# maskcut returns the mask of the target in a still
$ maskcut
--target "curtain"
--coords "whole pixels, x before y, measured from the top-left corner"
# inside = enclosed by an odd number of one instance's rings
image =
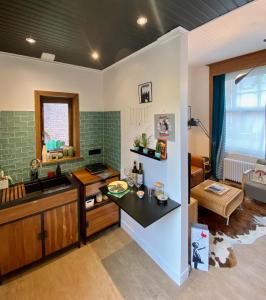
[[[218,179],[223,179],[223,162],[225,155],[225,74],[223,74],[218,76],[214,76],[213,81],[213,95],[212,118],[212,154],[211,159],[213,176]]]
[[[231,154],[238,154],[250,156],[257,158],[265,158],[266,153],[265,146],[265,115],[266,93],[266,66],[258,67],[250,71],[250,73],[237,84],[235,84],[235,80],[239,75],[244,74],[250,70],[247,70],[226,74],[225,80],[226,116],[226,135],[225,152]]]

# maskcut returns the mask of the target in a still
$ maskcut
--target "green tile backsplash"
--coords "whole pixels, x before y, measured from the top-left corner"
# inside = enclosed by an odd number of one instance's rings
[[[105,163],[109,165],[118,170],[120,170],[121,154],[121,122],[120,113],[119,111],[115,111],[107,112],[109,111],[105,112],[104,113],[104,159]]]
[[[92,162],[105,162],[115,168],[120,169],[120,112],[80,112],[80,145],[81,155],[84,159],[79,161],[63,163],[61,166],[63,171],[71,171]],[[0,111],[0,170],[4,170],[5,173],[11,175],[15,182],[29,179],[30,162],[35,156],[35,143],[34,112]],[[40,176],[46,176],[48,170],[55,170],[56,165],[51,165],[40,168]],[[101,148],[103,154],[88,156],[88,149]],[[109,137],[110,132],[114,138]]]

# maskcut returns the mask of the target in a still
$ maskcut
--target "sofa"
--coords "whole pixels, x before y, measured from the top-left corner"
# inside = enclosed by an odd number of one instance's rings
[[[252,169],[244,172],[242,180],[242,188],[244,192],[245,196],[247,196],[252,199],[266,203],[266,184],[264,184],[252,181],[253,174],[255,170],[253,169]],[[266,160],[262,159],[258,159],[256,163],[258,164],[265,165],[266,165]]]
[[[204,181],[205,169],[205,161],[204,157],[195,155],[191,155],[191,171],[190,184],[191,188],[192,188]]]

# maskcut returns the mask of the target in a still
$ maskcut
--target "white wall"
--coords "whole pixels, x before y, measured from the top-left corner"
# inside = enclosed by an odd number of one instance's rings
[[[153,182],[160,180],[165,183],[167,192],[172,199],[181,203],[181,207],[145,229],[143,228],[124,212],[122,216],[122,226],[161,267],[173,280],[179,284],[185,280],[188,274],[187,239],[187,135],[186,117],[187,97],[187,34],[179,28],[160,39],[156,42],[104,71],[103,81],[104,89],[103,93],[105,110],[121,110],[121,148],[121,161],[122,169],[127,166],[132,166],[134,158],[144,163],[146,184],[151,186]],[[129,150],[132,146],[133,137],[144,132],[153,135],[154,121],[155,113],[175,113],[176,129],[176,142],[168,142],[168,161],[159,162],[133,154]],[[153,90],[153,103],[138,105],[138,84],[152,80]]]
[[[209,67],[205,66],[197,66],[189,65],[189,83],[188,102],[192,107],[192,117],[200,119],[210,134],[209,129]],[[209,140],[200,127],[192,127],[189,131],[189,150],[192,154],[204,156],[209,156]]]
[[[59,63],[51,63],[27,57],[4,53],[0,53],[0,84],[1,88],[0,99],[0,110],[23,111],[34,111],[34,90],[42,90],[62,92],[70,92],[79,93],[80,111],[103,111],[102,86],[102,72],[96,70]]]

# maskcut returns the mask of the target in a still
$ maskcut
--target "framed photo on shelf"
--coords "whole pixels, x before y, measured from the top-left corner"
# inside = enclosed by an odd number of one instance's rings
[[[140,84],[138,87],[139,100],[139,104],[149,103],[152,102],[152,82],[145,82],[147,83]]]

